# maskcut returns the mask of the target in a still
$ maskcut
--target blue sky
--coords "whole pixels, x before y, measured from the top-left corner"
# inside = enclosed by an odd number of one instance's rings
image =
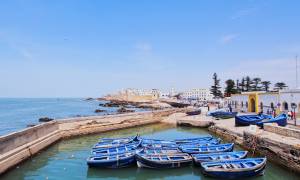
[[[279,0],[268,1],[252,0],[237,1],[231,0],[134,0],[103,0],[99,1],[93,0],[88,1],[82,0],[24,0],[20,1],[2,0],[0,6],[0,97],[75,97],[98,96],[127,87],[144,88],[159,88],[165,90],[175,87],[180,90],[197,87],[209,87],[212,82],[211,77],[214,72],[218,73],[224,85],[224,80],[230,78],[236,79],[248,75],[254,77],[258,76],[273,82],[284,81],[291,87],[295,87],[295,55],[300,53],[300,1],[294,0],[283,1]]]

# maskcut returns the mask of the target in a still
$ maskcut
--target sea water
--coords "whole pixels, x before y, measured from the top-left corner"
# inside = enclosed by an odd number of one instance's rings
[[[28,124],[35,124],[39,123],[38,119],[42,117],[47,117],[57,119],[71,117],[81,116],[102,115],[106,113],[115,113],[118,108],[114,107],[100,107],[99,104],[105,102],[94,100],[90,101],[86,101],[80,98],[0,98],[0,135],[3,135],[26,128]],[[98,113],[93,112],[97,109],[102,109],[108,112]],[[140,111],[143,109],[134,109]]]

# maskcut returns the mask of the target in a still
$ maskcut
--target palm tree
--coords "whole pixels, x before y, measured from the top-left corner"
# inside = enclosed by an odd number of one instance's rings
[[[267,91],[265,92],[269,91],[269,90],[271,83],[270,81],[262,81],[261,83],[264,91]]]
[[[276,90],[280,90],[284,89],[288,87],[284,82],[277,82],[274,86],[275,91]]]
[[[240,84],[239,83],[240,89],[242,92],[245,90],[245,78],[243,77]]]
[[[245,91],[248,92],[246,91],[251,91],[251,87],[252,81],[250,77],[248,75],[245,79]]]
[[[237,79],[236,82],[236,93],[240,93],[241,92],[240,87],[239,79]]]

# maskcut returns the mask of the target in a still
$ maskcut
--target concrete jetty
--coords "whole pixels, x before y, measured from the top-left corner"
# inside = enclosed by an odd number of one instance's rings
[[[64,119],[57,121],[53,121],[46,123],[42,123],[42,124],[0,137],[0,174],[15,166],[19,163],[32,156],[38,152],[61,139],[71,137],[88,134],[97,133],[119,129],[132,127],[155,123],[158,123],[174,113],[187,111],[184,109],[175,109],[168,109],[164,110],[143,112],[114,115],[99,116],[83,117]]]

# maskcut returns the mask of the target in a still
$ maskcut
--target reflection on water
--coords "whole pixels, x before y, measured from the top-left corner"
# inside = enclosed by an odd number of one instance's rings
[[[103,133],[96,135],[85,136],[61,141],[42,152],[0,177],[1,180],[38,179],[61,179],[65,180],[70,179],[108,179],[112,180],[117,179],[185,179],[212,179],[203,176],[199,167],[188,167],[176,169],[158,170],[133,167],[118,169],[104,169],[88,168],[86,164],[86,159],[93,144],[101,137],[110,137],[131,136],[137,134],[151,138],[170,139],[196,137],[202,134],[207,134],[208,132],[204,129],[188,127],[180,127],[176,128],[165,124],[157,124],[155,125],[151,125],[127,129],[111,132]],[[249,179],[263,180],[296,179],[298,179],[297,175],[290,172],[278,166],[268,163],[265,176],[252,178]],[[236,147],[236,149],[240,149],[240,147]]]

